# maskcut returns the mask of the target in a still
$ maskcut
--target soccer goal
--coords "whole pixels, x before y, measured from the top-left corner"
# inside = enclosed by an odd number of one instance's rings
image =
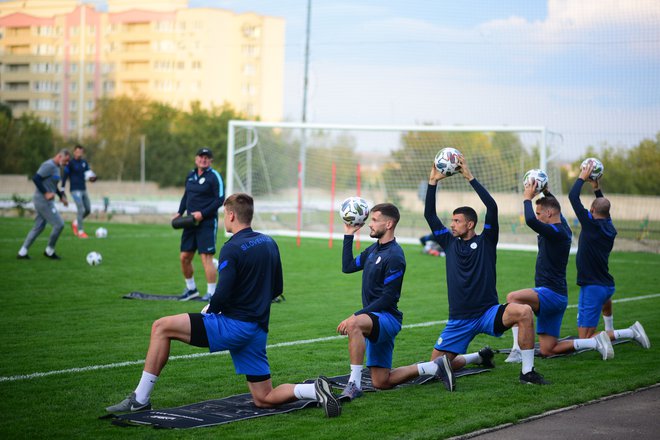
[[[330,247],[334,239],[343,237],[343,225],[337,211],[341,203],[348,196],[361,196],[373,204],[387,202],[395,203],[401,211],[401,220],[396,230],[399,242],[418,243],[420,237],[430,232],[423,216],[424,200],[429,173],[436,153],[442,148],[449,146],[459,149],[464,155],[473,174],[491,193],[498,203],[501,235],[500,244],[525,248],[535,245],[535,234],[523,224],[522,177],[529,168],[541,168],[548,172],[551,191],[561,197],[560,172],[556,160],[561,144],[561,136],[542,127],[475,126],[377,126],[229,121],[227,161],[227,194],[244,191],[255,198],[254,228],[273,235],[296,236],[299,242],[304,237],[328,238]],[[485,208],[465,179],[459,174],[441,181],[438,193],[438,216],[447,224],[455,207],[466,205],[474,207],[480,216],[477,231],[481,231]],[[369,239],[366,227],[362,232],[362,239]]]

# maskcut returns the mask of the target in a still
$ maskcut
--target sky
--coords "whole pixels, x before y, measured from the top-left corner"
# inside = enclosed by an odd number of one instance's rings
[[[412,124],[542,126],[561,134],[559,157],[565,160],[575,160],[583,156],[588,145],[598,150],[605,145],[627,148],[660,133],[660,0],[406,0],[374,1],[311,0],[311,18],[309,83],[306,118],[308,122],[392,125]],[[286,23],[284,116],[287,121],[301,121],[302,115],[304,59],[307,0],[189,0],[190,7],[211,7],[283,17]],[[88,1],[103,7],[105,1]]]

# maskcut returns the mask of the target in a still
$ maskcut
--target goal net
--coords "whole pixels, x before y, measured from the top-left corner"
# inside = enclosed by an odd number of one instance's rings
[[[372,204],[387,202],[396,204],[401,212],[401,219],[397,227],[397,241],[419,244],[419,238],[430,232],[423,215],[425,194],[430,170],[437,151],[448,146],[455,147],[463,153],[473,174],[489,191],[498,203],[501,246],[535,248],[535,233],[525,226],[523,217],[522,178],[527,169],[540,168],[548,172],[551,192],[560,198],[561,205],[568,207],[561,194],[559,163],[554,160],[561,146],[561,137],[541,127],[351,126],[323,124],[271,123],[248,121],[229,121],[227,164],[227,194],[244,191],[255,198],[254,229],[274,235],[304,237],[328,238],[331,246],[332,240],[343,237],[343,224],[338,213],[341,202],[349,196],[361,196]],[[438,190],[438,215],[448,226],[452,210],[459,206],[472,206],[480,216],[476,231],[480,232],[486,209],[467,181],[460,174],[441,180]],[[367,229],[362,230],[362,239],[369,239]]]

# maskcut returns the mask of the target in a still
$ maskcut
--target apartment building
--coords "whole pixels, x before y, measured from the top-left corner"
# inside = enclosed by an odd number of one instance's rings
[[[281,120],[283,107],[284,43],[284,19],[250,13],[239,14],[216,8],[189,8],[187,0],[107,0],[107,11],[100,11],[77,0],[21,0],[0,3],[0,100],[9,104],[17,116],[29,110],[66,135],[81,137],[87,132],[98,99],[120,95],[141,96],[167,103],[181,109],[188,109],[192,102],[198,101],[206,108],[227,102],[249,116],[271,121]]]

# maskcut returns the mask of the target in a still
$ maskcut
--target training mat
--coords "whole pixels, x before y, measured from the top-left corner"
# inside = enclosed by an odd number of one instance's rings
[[[317,402],[312,400],[300,400],[268,409],[259,408],[254,405],[250,394],[246,393],[220,399],[211,400],[173,408],[154,410],[118,415],[109,415],[101,418],[110,418],[113,424],[120,426],[141,426],[145,425],[157,428],[180,429],[214,426],[247,419],[286,413],[309,407],[318,407]],[[351,375],[343,375],[327,378],[335,387],[343,389]],[[481,373],[491,370],[484,368],[465,368],[456,372],[456,377]],[[373,386],[367,369],[363,370],[362,389],[367,392],[376,390]],[[413,380],[399,386],[419,385],[435,380],[434,376],[421,376]],[[312,383],[315,379],[309,379],[304,383]]]
[[[178,301],[181,295],[167,295],[151,294],[135,291],[133,291],[123,296],[124,299],[129,299],[152,300],[157,300]],[[201,296],[188,300],[191,301],[204,301]]]
[[[586,352],[595,351],[588,349],[582,349],[573,352],[558,354],[550,356],[544,357],[544,358],[548,359],[560,357],[569,356]],[[630,342],[633,340],[631,339],[618,339],[620,340],[611,341],[612,345],[617,345]],[[510,354],[512,348],[497,349],[495,353],[506,354]],[[540,353],[540,346],[537,341],[534,348],[535,352],[535,356],[539,357],[543,357]],[[558,341],[573,340],[577,338],[573,336],[568,336],[563,338],[558,339]]]

